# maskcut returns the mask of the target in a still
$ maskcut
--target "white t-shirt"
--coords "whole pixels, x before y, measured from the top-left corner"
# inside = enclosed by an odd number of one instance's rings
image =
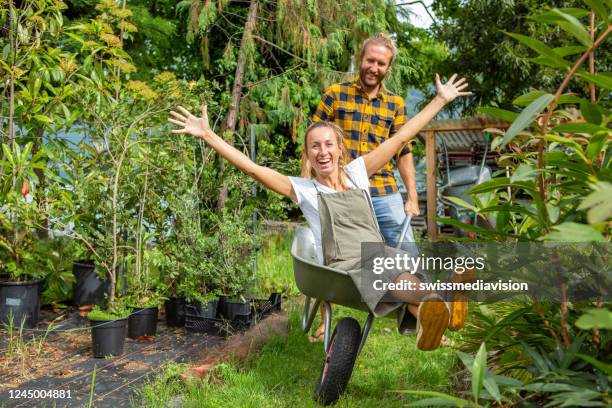
[[[301,177],[289,177],[298,200],[297,203],[304,215],[312,231],[315,241],[316,253],[320,263],[323,264],[323,257],[321,231],[317,195],[317,189],[322,193],[336,193],[337,191],[319,183],[315,180],[308,179]],[[345,172],[351,177],[346,179],[349,188],[357,188],[364,189],[369,194],[370,183],[363,157],[359,157],[351,162],[344,168]],[[351,178],[356,184],[351,183]],[[316,183],[316,188],[312,183]]]

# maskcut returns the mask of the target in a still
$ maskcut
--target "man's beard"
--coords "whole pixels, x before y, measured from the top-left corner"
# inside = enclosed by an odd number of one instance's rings
[[[387,72],[381,75],[370,74],[376,78],[376,79],[372,81],[372,80],[367,81],[368,70],[366,69],[361,69],[360,67],[360,79],[363,84],[369,87],[375,87],[380,85],[383,81],[387,73]]]

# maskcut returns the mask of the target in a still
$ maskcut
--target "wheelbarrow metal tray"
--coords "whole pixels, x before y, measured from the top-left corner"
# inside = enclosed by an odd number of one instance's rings
[[[367,311],[367,305],[361,301],[361,296],[353,281],[347,272],[325,266],[319,263],[315,251],[314,236],[309,228],[300,227],[296,230],[292,245],[291,252],[293,259],[295,279],[298,289],[306,296],[356,309]]]

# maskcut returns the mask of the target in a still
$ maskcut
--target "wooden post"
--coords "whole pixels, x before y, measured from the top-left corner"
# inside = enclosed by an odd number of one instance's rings
[[[436,186],[436,157],[435,134],[435,130],[428,130],[426,136],[426,160],[427,182],[427,229],[428,237],[432,240],[437,239],[437,225],[435,220],[436,214],[436,199],[437,195]]]

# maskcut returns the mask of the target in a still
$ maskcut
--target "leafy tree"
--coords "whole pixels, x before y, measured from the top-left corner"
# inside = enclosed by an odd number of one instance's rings
[[[572,48],[560,28],[544,30],[530,16],[555,7],[575,7],[583,2],[550,0],[545,2],[533,0],[499,1],[489,0],[438,0],[433,3],[433,10],[439,19],[433,27],[434,38],[444,43],[450,51],[448,58],[439,64],[435,69],[447,77],[456,72],[466,75],[469,80],[474,96],[461,101],[454,106],[467,114],[474,113],[477,107],[487,105],[511,108],[511,101],[534,88],[553,91],[562,78],[562,73],[549,67],[532,64],[528,58],[532,54],[527,46],[515,42],[505,33],[518,32],[529,37],[541,38],[562,56],[572,56],[579,52],[577,48]],[[610,58],[602,54],[597,60],[598,71],[610,66]],[[570,90],[579,92],[581,84],[571,83]],[[584,17],[587,12],[576,11],[578,17]]]
[[[521,113],[494,108],[486,111],[513,123],[493,141],[493,148],[512,147],[509,151],[501,152],[500,163],[511,170],[511,176],[499,175],[469,190],[475,204],[461,203],[464,207],[472,209],[490,228],[464,224],[451,220],[444,221],[476,233],[480,237],[513,243],[523,241],[551,241],[561,243],[588,243],[579,248],[590,257],[586,267],[591,272],[584,276],[570,267],[562,246],[555,246],[545,261],[554,277],[560,302],[530,302],[526,304],[504,304],[480,305],[471,328],[464,333],[464,347],[473,350],[486,336],[488,344],[504,352],[494,357],[494,374],[505,372],[531,383],[507,382],[502,378],[474,378],[471,406],[495,398],[498,402],[536,400],[547,405],[572,404],[579,406],[609,406],[608,381],[610,366],[604,362],[609,354],[610,330],[610,313],[603,291],[596,286],[606,280],[607,247],[612,233],[612,209],[609,204],[611,177],[610,109],[609,98],[612,83],[609,73],[596,71],[597,64],[586,64],[591,55],[609,58],[602,50],[612,33],[609,1],[585,1],[589,8],[540,10],[529,18],[539,23],[542,37],[509,32],[509,36],[537,54],[531,61],[542,67],[558,70],[562,79],[553,94],[539,88],[512,100]],[[572,297],[569,288],[586,284],[591,290],[591,302],[581,302]],[[547,39],[550,31],[563,36],[563,42],[574,52],[562,55],[555,41]],[[582,95],[567,91],[572,85],[582,91]],[[482,345],[480,369],[486,364]],[[469,402],[454,400],[459,406]],[[448,400],[449,396],[435,395]],[[481,393],[483,384],[487,392]]]

